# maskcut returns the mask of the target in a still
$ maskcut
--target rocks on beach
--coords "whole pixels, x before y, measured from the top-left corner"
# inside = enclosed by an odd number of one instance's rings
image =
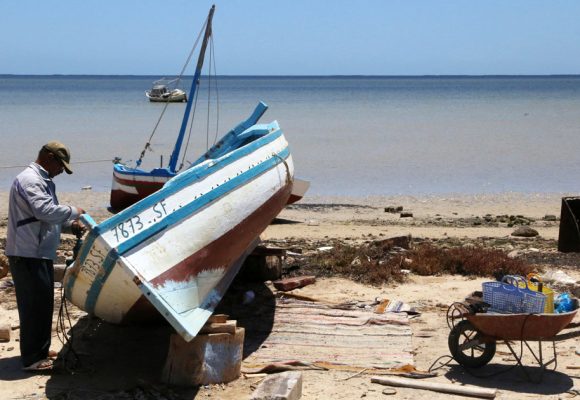
[[[525,226],[521,226],[523,227],[519,227],[513,231],[511,235],[513,236],[522,237],[534,237],[539,235],[538,231],[532,228]]]

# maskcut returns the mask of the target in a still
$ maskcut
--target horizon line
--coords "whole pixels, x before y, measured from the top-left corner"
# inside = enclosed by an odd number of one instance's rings
[[[217,77],[232,78],[428,78],[439,77],[444,78],[477,77],[481,78],[490,77],[520,77],[524,78],[543,77],[579,77],[580,73],[575,74],[419,74],[401,75],[397,74],[391,75],[357,74],[341,74],[319,75],[304,74],[300,75],[289,75],[285,74],[277,75],[251,75],[225,74],[217,75]],[[0,77],[152,77],[167,76],[171,77],[174,75],[152,74],[9,74],[0,73]],[[193,77],[193,75],[183,75],[183,77]]]

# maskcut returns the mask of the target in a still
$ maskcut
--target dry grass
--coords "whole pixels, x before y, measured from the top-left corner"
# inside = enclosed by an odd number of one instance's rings
[[[380,247],[374,246],[366,246],[356,247],[340,243],[334,246],[332,250],[319,253],[311,258],[308,263],[307,269],[319,276],[339,276],[347,278],[357,282],[372,284],[378,284],[392,281],[401,282],[404,280],[405,274],[401,272],[401,265],[402,261],[401,257],[393,257],[383,251]]]
[[[331,250],[319,253],[308,259],[307,264],[300,266],[301,273],[307,272],[320,276],[341,276],[360,283],[378,285],[390,282],[403,282],[406,275],[402,270],[407,269],[418,275],[458,274],[467,276],[492,277],[498,279],[507,274],[526,275],[534,270],[533,266],[521,260],[509,258],[503,251],[474,246],[470,247],[441,248],[428,243],[420,244],[411,250],[399,251],[371,244],[360,246],[353,246],[337,242]]]
[[[409,268],[415,273],[422,275],[432,275],[444,273],[457,274],[468,276],[490,277],[492,276],[499,279],[507,274],[526,275],[534,270],[533,266],[521,260],[509,258],[503,251],[474,246],[467,247],[443,248],[439,248],[429,244],[422,244],[410,252],[409,257],[412,261]]]

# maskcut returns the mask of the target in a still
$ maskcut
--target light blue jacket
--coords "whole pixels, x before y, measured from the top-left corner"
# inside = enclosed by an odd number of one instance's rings
[[[10,193],[7,236],[5,252],[6,256],[15,256],[56,260],[56,252],[60,242],[61,230],[70,231],[70,224],[79,217],[79,210],[75,207],[64,205],[59,205],[55,189],[55,185],[45,169],[38,164],[33,162],[17,176],[12,185]]]

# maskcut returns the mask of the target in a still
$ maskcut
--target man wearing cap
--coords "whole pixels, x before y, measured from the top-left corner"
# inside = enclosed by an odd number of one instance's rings
[[[37,371],[51,369],[54,352],[50,351],[52,320],[54,301],[54,276],[53,263],[60,240],[61,231],[81,234],[84,230],[77,219],[85,211],[78,207],[59,204],[52,179],[64,171],[72,175],[69,149],[60,142],[52,141],[43,146],[39,153],[36,161],[32,163],[15,178],[10,191],[8,225],[5,253],[8,257],[15,288],[20,322],[20,342],[21,360],[25,370]]]

